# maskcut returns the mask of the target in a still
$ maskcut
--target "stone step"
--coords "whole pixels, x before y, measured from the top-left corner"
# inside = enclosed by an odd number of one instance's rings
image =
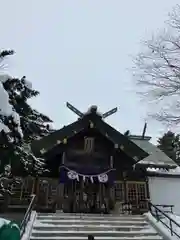
[[[39,215],[38,213],[37,219],[42,220],[40,219],[45,219],[47,220],[49,219],[54,220],[61,219],[72,220],[70,219],[76,220],[80,219],[84,221],[85,220],[92,220],[90,221],[99,220],[110,220],[108,221],[114,220],[112,221],[116,220],[123,221],[127,220],[140,221],[145,220],[145,217],[143,216],[139,217],[135,216],[117,216],[118,217],[111,216],[107,217],[103,215],[101,216],[83,216],[85,215],[80,216],[74,215],[76,216],[64,215],[57,214],[47,215]]]
[[[155,230],[147,229],[140,231],[128,231],[130,232],[124,231],[85,231],[50,231],[52,232],[44,230],[42,231],[37,231],[33,229],[32,232],[32,236],[37,237],[55,237],[59,236],[64,237],[70,236],[69,237],[75,236],[79,237],[83,236],[87,237],[88,235],[92,235],[96,237],[99,236],[104,237],[102,236],[110,237],[114,236],[123,237],[129,237],[148,236],[154,236],[158,235],[156,231]]]
[[[146,226],[129,225],[123,225],[125,226],[119,225],[106,225],[102,224],[98,225],[81,225],[83,224],[76,225],[78,224],[59,225],[57,226],[53,224],[43,224],[40,222],[35,222],[33,229],[37,231],[39,230],[42,231],[45,229],[47,231],[66,231],[70,230],[77,231],[94,231],[98,230],[111,231],[109,230],[116,231],[140,231],[142,230],[148,228],[149,230],[149,226],[147,224],[146,228],[144,227]]]
[[[74,214],[58,213],[50,212],[48,213],[38,213],[38,215],[45,216],[45,215],[48,216],[56,215],[58,216],[73,217],[82,217],[82,216],[91,218],[92,217],[103,217],[107,218],[116,217],[114,218],[119,217],[117,218],[122,217],[124,217],[125,216],[130,218],[132,217],[136,217],[141,218],[145,216],[143,214],[139,215],[122,214]]]
[[[131,237],[103,237],[105,236],[101,237],[97,236],[96,238],[95,236],[95,240],[163,240],[163,238],[159,236],[138,236],[137,238]],[[81,237],[72,237],[74,236],[68,237],[48,237],[50,236],[46,237],[33,237],[33,236],[29,239],[32,240],[87,240],[87,236]]]
[[[95,238],[95,240],[155,240],[162,240],[163,238],[159,236],[155,229],[152,228],[147,221],[145,216],[141,215],[120,215],[86,214],[77,214],[55,213],[39,213],[35,221],[31,234],[30,240],[87,240],[88,235],[93,235]]]
[[[59,215],[67,217],[83,217],[81,216],[88,217],[104,217],[108,218],[115,217],[123,217],[125,216],[131,218],[137,218],[135,217],[141,218],[145,216],[141,214],[134,215],[126,214],[100,214],[80,213],[70,213],[56,212],[54,213],[51,212],[47,213],[38,213],[38,215],[43,216],[50,216],[55,215],[59,216]]]
[[[109,225],[134,225],[143,226],[148,224],[147,221],[143,220],[139,221],[128,219],[124,220],[91,220],[73,219],[68,219],[70,220],[64,219],[41,219],[37,218],[37,222],[41,222],[41,224],[45,224],[62,225],[78,224],[89,225],[102,225],[100,224]]]

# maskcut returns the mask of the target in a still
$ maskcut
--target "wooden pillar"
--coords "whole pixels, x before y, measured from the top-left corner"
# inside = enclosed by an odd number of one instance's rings
[[[39,180],[38,176],[37,176],[33,178],[33,183],[32,190],[32,194],[35,194],[37,197],[38,199],[39,187]]]
[[[25,182],[25,178],[22,178],[21,181],[22,181],[20,191],[20,195],[19,199],[21,202],[23,194],[23,193]]]
[[[35,194],[35,178],[33,178],[32,188],[31,193],[31,194]]]
[[[114,185],[110,187],[109,188],[109,205],[110,211],[115,209],[116,204],[115,193],[115,186]]]
[[[109,196],[111,200],[112,198],[112,201],[115,201],[115,186],[114,185],[110,187],[109,185]],[[114,182],[114,184],[115,184],[115,183]]]
[[[49,204],[49,201],[48,203],[50,193],[49,189],[50,189],[52,183],[50,182],[52,181],[48,181],[47,183],[46,190],[46,204],[47,208]]]
[[[39,182],[41,180],[37,177],[35,179],[35,193],[37,196],[38,198],[39,192]]]
[[[113,203],[115,204],[115,196],[112,195],[116,195],[114,193],[114,184],[113,182],[113,186],[109,186],[109,183],[107,186],[107,192],[108,202],[111,203],[111,204],[108,205],[114,204]],[[114,154],[110,156],[110,168],[113,169],[114,167],[114,157],[116,150],[116,148],[114,148],[113,153]],[[111,206],[110,207],[111,209]]]
[[[149,185],[148,178],[147,176],[145,181],[146,183],[146,187],[145,185],[146,189],[146,191],[147,197],[146,195],[147,199],[146,198],[147,201],[146,206],[147,204],[147,210],[149,210],[149,207],[150,203],[149,205],[150,198],[150,194]]]
[[[34,194],[36,194],[36,204],[38,202],[39,196],[39,184],[40,180],[37,176],[35,179],[35,185]]]
[[[84,193],[83,195],[84,191],[84,182],[85,180],[82,176],[80,183],[80,191],[79,202],[79,206],[80,210],[83,210],[83,201],[84,203],[83,199]]]
[[[8,194],[7,192],[3,194],[3,198],[4,198],[3,202],[2,211],[5,212],[9,209],[8,208],[10,201],[11,195],[10,197],[9,192]]]
[[[123,176],[124,188],[124,202],[126,202],[127,204],[128,198],[127,194],[128,196],[127,192],[128,194],[128,190],[127,187],[128,189],[128,184],[126,178],[126,172],[123,172]]]
[[[79,177],[79,184],[78,186],[78,182],[75,180],[72,181],[71,196],[71,203],[73,206],[73,212],[75,212],[79,211],[81,199],[82,197],[81,191],[82,177]],[[79,186],[79,190],[78,188]]]
[[[63,207],[64,199],[64,183],[60,183],[59,186],[59,197],[58,198],[59,204],[58,204],[60,209],[64,208]]]
[[[107,182],[106,188],[106,192],[105,196],[106,194],[107,204],[106,202],[107,206],[107,211],[109,212],[111,206],[110,206],[112,201],[111,198],[110,187],[108,183]]]

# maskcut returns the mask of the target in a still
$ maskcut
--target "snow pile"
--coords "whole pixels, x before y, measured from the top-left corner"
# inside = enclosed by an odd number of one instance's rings
[[[174,221],[180,225],[180,216],[179,216],[172,214],[168,214],[170,218],[174,220]],[[180,237],[180,227],[173,223],[172,224],[173,229]],[[168,219],[163,219],[163,223],[164,222],[168,225],[170,225],[170,223]],[[178,237],[174,238],[179,240],[179,238]]]
[[[3,83],[4,83],[8,80],[12,79],[12,77],[6,74],[2,74],[4,75],[0,75],[0,82]]]
[[[13,110],[13,106],[9,103],[9,97],[8,92],[4,89],[3,84],[6,81],[11,79],[12,78],[7,75],[0,75],[0,115],[3,116],[8,117],[12,116],[12,118],[15,124],[17,124],[17,129],[21,137],[23,137],[22,128],[21,130],[20,121],[20,117],[18,113]],[[2,120],[0,120],[0,131],[4,130],[6,132],[10,132],[10,129],[4,124]]]
[[[150,212],[146,214],[145,214],[151,223],[157,227],[157,228],[163,235],[172,240],[179,240],[179,239],[174,233],[173,235],[172,237],[170,230],[162,223],[163,221],[166,225],[170,227],[170,222],[168,218],[161,218],[161,220],[162,222],[158,221],[152,216]],[[174,220],[176,223],[180,225],[180,216],[179,216],[172,214],[167,214],[170,218]],[[173,223],[172,222],[172,227],[173,231],[177,233],[180,237],[180,227]]]
[[[28,223],[27,224],[25,232],[22,237],[22,240],[26,240],[30,239],[31,232],[33,227],[34,222],[37,216],[37,215],[36,211],[32,211],[30,219]]]
[[[163,173],[161,174],[165,173],[163,174],[174,175],[180,175],[180,167],[179,166],[173,169],[170,169],[166,170],[168,169],[158,168],[152,168],[148,167],[147,170],[149,172]]]
[[[0,229],[3,225],[8,224],[10,223],[10,221],[3,218],[0,218]]]

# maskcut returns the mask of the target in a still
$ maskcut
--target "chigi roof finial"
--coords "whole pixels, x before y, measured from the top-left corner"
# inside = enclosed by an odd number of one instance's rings
[[[96,105],[92,105],[87,111],[88,112],[83,113],[76,108],[68,102],[67,101],[66,105],[68,108],[81,118],[88,114],[94,113],[100,116],[104,119],[117,112],[118,108],[117,110],[117,107],[110,110],[104,113],[103,114],[99,113],[98,108]]]
[[[66,105],[69,109],[81,118],[85,115],[84,114],[72,105],[68,102],[67,101]]]
[[[142,134],[142,139],[146,138],[145,137],[146,132],[147,128],[147,122],[145,122]]]

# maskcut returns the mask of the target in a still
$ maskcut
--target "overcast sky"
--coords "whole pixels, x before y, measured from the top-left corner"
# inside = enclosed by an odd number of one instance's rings
[[[16,54],[9,62],[9,71],[12,75],[20,77],[24,75],[33,83],[34,88],[40,91],[40,96],[33,101],[33,106],[53,119],[57,128],[76,120],[76,115],[67,109],[65,105],[67,100],[82,111],[86,111],[88,107],[93,104],[98,105],[100,111],[104,112],[114,107],[119,107],[119,112],[108,118],[107,121],[119,130],[123,132],[128,129],[134,134],[141,134],[146,116],[149,107],[141,102],[135,91],[130,72],[128,70],[132,65],[131,55],[135,55],[140,50],[140,41],[151,37],[152,32],[163,26],[168,14],[172,7],[178,3],[178,0],[153,0],[149,1],[139,0],[134,1],[108,0],[33,0],[26,1],[21,0],[7,0],[1,2],[1,27],[0,48],[11,48],[15,50]],[[148,121],[148,126],[147,133],[155,138],[166,129],[157,122]]]

